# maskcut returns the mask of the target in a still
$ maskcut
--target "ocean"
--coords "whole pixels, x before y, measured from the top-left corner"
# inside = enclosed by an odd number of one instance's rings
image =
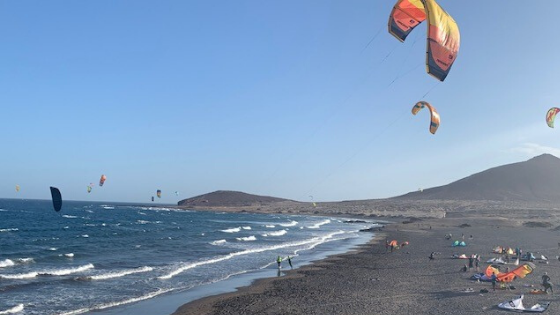
[[[261,274],[265,271],[276,270],[276,256],[293,256],[293,262],[298,266],[320,257],[322,253],[342,252],[371,238],[372,234],[357,231],[371,226],[376,222],[348,223],[342,218],[293,215],[208,212],[181,210],[163,206],[65,201],[61,212],[54,212],[51,200],[28,200],[0,199],[0,314],[88,314],[112,314],[138,304],[180,294],[201,297],[204,290],[207,295],[219,290],[229,279]],[[151,314],[147,307],[134,310],[130,314]],[[176,302],[171,311],[163,314],[169,314],[182,303]],[[282,268],[290,268],[285,260]]]

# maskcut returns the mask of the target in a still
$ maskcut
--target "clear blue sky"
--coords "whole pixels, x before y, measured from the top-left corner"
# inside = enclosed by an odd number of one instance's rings
[[[352,0],[260,1],[193,0],[189,1],[1,1],[0,6],[0,108],[2,149],[0,155],[0,198],[50,198],[48,186],[59,186],[65,199],[144,202],[161,188],[165,204],[216,190],[234,190],[306,201],[324,201],[391,197],[422,188],[443,185],[487,168],[519,161],[546,152],[560,156],[560,130],[547,128],[544,120],[547,109],[560,105],[560,41],[555,39],[560,1],[462,1],[442,0],[438,1],[456,20],[461,30],[461,50],[446,82],[440,83],[425,73],[426,25],[419,26],[403,44],[387,33],[387,19],[395,1]],[[436,136],[428,132],[429,118],[427,111],[413,117],[409,109],[427,93],[424,99],[438,108],[442,121]],[[87,194],[85,185],[97,182],[102,173],[108,177],[106,185]],[[14,188],[17,183],[22,187],[18,195]]]

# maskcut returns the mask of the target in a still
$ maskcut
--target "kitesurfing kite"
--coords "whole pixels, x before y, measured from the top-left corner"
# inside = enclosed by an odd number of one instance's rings
[[[20,186],[18,185],[15,186],[16,192],[19,192],[20,190]]]
[[[457,24],[451,16],[444,10],[439,5],[435,0],[398,0],[393,8],[389,18],[388,27],[389,33],[402,42],[404,42],[406,38],[414,28],[427,19],[428,24],[427,41],[426,64],[427,72],[440,81],[444,81],[450,70],[458,54],[460,43],[460,32]]]
[[[161,198],[161,190],[158,189],[156,193],[158,198]]]
[[[498,305],[498,308],[516,312],[526,312],[541,313],[547,310],[551,302],[541,302],[540,304],[536,304],[528,308],[523,305],[523,301],[524,295],[521,295],[515,299],[503,302]]]
[[[154,200],[154,196],[152,196],[151,199],[152,203]]]
[[[50,189],[52,198],[53,206],[55,211],[58,212],[61,210],[62,204],[62,199],[61,194],[58,188],[54,187],[51,186]]]
[[[91,183],[87,186],[87,191],[89,194],[92,190],[94,185],[95,184]]]
[[[550,128],[554,128],[554,122],[556,115],[560,112],[560,108],[556,107],[553,107],[549,109],[546,115],[546,120],[547,124]]]
[[[529,262],[528,262],[521,265],[513,270],[506,273],[501,273],[497,274],[497,280],[500,282],[511,282],[516,278],[523,278],[527,275],[533,272],[533,271],[536,267],[533,263]]]
[[[103,185],[106,180],[106,176],[104,175],[102,175],[99,182],[99,186],[103,186]]]
[[[435,108],[427,102],[423,101],[420,101],[413,106],[412,110],[412,114],[415,115],[423,108],[425,107],[429,109],[431,114],[430,131],[433,134],[435,134],[440,124],[440,117],[438,113]]]
[[[179,194],[179,192],[177,191],[175,191],[176,196],[180,195]]]

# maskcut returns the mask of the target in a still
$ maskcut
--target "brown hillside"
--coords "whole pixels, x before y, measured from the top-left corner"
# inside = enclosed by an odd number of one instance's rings
[[[290,201],[286,199],[272,197],[255,195],[234,191],[216,191],[214,192],[182,200],[178,202],[178,206],[187,207],[244,207],[268,205],[279,202]]]
[[[444,186],[426,189],[421,192],[413,192],[391,199],[428,200],[482,200],[505,201],[544,202],[560,202],[560,159],[550,154],[543,154],[527,161],[496,167],[470,176]]]

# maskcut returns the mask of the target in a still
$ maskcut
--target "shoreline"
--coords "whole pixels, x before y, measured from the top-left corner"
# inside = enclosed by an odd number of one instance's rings
[[[206,297],[183,305],[171,315],[212,314],[334,314],[469,314],[476,313],[505,314],[496,305],[525,293],[524,305],[529,307],[540,301],[552,302],[547,313],[560,313],[560,299],[557,295],[533,295],[528,293],[531,288],[540,288],[541,275],[547,271],[554,283],[560,282],[560,262],[555,258],[559,251],[560,232],[542,227],[525,227],[520,221],[496,218],[485,218],[432,219],[405,223],[401,222],[388,225],[370,241],[349,252],[332,256],[309,265],[289,272],[286,277],[261,279],[234,292]],[[536,263],[536,270],[523,279],[516,279],[512,284],[516,289],[492,291],[491,284],[486,282],[478,283],[469,279],[477,271],[460,272],[461,267],[469,261],[451,258],[452,254],[480,254],[482,259],[479,273],[488,267],[487,260],[499,256],[490,252],[496,245],[516,247],[550,257],[549,264]],[[408,241],[409,245],[388,254],[382,241],[385,237],[403,242]],[[451,247],[451,242],[443,237],[450,232],[460,239],[462,233],[469,246],[462,248]],[[428,258],[431,252],[436,252],[436,259],[431,262]],[[489,293],[480,293],[480,289],[489,289]],[[463,292],[471,287],[474,292]]]
[[[287,261],[283,262],[283,269],[279,270],[275,263],[269,267],[231,275],[224,279],[214,282],[175,292],[169,292],[153,298],[129,304],[126,304],[102,310],[93,310],[84,314],[109,315],[127,315],[131,314],[168,315],[172,313],[187,302],[194,302],[209,297],[217,296],[224,294],[235,293],[240,288],[247,287],[259,280],[280,277],[285,277],[287,273],[298,270],[330,256],[348,253],[358,247],[369,242],[375,234],[370,231],[359,232],[357,237],[323,243],[314,248],[307,250],[307,254],[296,256],[292,261],[294,266],[293,271],[289,269]],[[383,224],[388,221],[382,220]],[[350,216],[345,218],[352,219]]]

